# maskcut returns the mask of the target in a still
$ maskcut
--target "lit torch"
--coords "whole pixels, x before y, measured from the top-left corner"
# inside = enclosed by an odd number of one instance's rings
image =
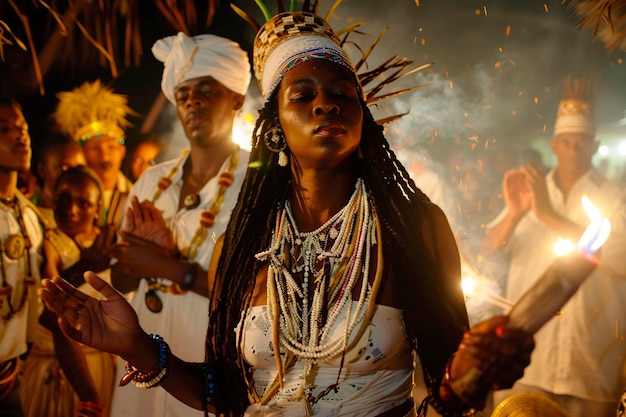
[[[552,317],[558,312],[596,267],[599,260],[594,256],[596,252],[606,241],[610,233],[611,225],[609,220],[603,217],[597,209],[586,196],[582,196],[582,205],[591,221],[575,247],[556,254],[561,254],[530,289],[518,300],[509,313],[510,320],[508,326],[522,329],[529,333],[534,334]],[[557,250],[563,249],[563,241]]]
[[[559,256],[530,289],[526,291],[510,311],[508,327],[521,329],[531,334],[536,333],[550,318],[554,317],[596,267],[599,261],[594,255],[606,241],[610,233],[611,227],[610,221],[602,216],[600,212],[587,197],[582,196],[582,205],[590,220],[590,224],[584,232],[575,247],[570,242],[568,251],[567,241],[560,240],[555,250]],[[469,372],[451,382],[451,386],[456,395],[470,403],[484,397],[489,389],[481,379],[482,371],[473,367]]]

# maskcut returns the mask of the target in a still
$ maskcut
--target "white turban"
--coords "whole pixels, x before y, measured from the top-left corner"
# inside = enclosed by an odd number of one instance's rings
[[[164,94],[171,103],[176,103],[174,92],[176,87],[183,82],[195,78],[210,76],[232,91],[242,95],[246,94],[251,77],[250,66],[247,53],[235,42],[218,36],[205,34],[192,37],[180,32],[175,36],[171,36],[158,40],[151,49],[155,57],[164,64],[164,68],[161,85]]]

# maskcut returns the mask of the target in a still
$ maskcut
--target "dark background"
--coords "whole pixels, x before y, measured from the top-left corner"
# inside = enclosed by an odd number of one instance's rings
[[[626,70],[623,51],[608,52],[601,40],[594,40],[592,30],[579,30],[574,9],[560,0],[537,1],[533,0],[427,0],[418,2],[407,0],[345,0],[328,20],[336,30],[359,20],[367,20],[362,29],[370,35],[353,37],[366,48],[384,27],[390,28],[368,62],[374,65],[394,54],[406,56],[418,65],[433,62],[431,67],[404,80],[405,85],[430,84],[427,88],[393,99],[374,108],[376,114],[384,117],[410,110],[410,114],[389,126],[390,139],[400,146],[428,153],[433,159],[443,160],[450,151],[475,152],[491,148],[541,144],[550,136],[556,110],[562,91],[562,80],[568,74],[583,75],[594,71],[600,75],[597,105],[598,125],[605,128],[608,142],[617,138],[610,128],[623,119],[626,108]],[[150,47],[158,38],[175,34],[177,30],[152,0],[125,0],[138,11],[134,25],[140,36],[143,52],[138,62],[124,63],[122,35],[126,29],[124,16],[116,13],[112,25],[116,28],[119,74],[114,77],[105,61],[95,48],[79,44],[76,40],[85,37],[78,31],[60,40],[60,49],[44,79],[45,94],[41,95],[36,86],[29,53],[11,45],[3,44],[4,59],[0,64],[0,90],[21,100],[30,123],[34,143],[45,139],[43,128],[46,116],[54,109],[56,92],[74,88],[84,81],[99,78],[108,83],[118,92],[128,95],[130,106],[143,116],[133,119],[135,126],[127,132],[131,146],[159,92],[162,65],[151,56]],[[229,2],[195,1],[196,24],[188,29],[191,34],[216,33],[238,41],[249,53],[254,34],[251,28],[230,9]],[[57,27],[46,10],[30,0],[13,0],[22,13],[28,17],[36,52],[41,53]],[[25,31],[10,3],[2,0],[0,4],[0,17],[22,41],[26,38]],[[87,13],[84,8],[78,19],[89,29],[97,27],[97,13]],[[260,21],[261,15],[253,0],[233,1]],[[253,82],[248,102],[249,112],[254,116],[259,105],[258,90]],[[118,7],[121,1],[90,1],[93,6],[103,5],[102,16]],[[211,4],[216,7],[215,16],[208,28],[204,23]],[[167,119],[154,126],[167,141]],[[48,2],[60,12],[67,10],[67,1]],[[324,16],[333,2],[329,0],[320,2],[320,14]],[[276,11],[274,2],[267,1],[270,10]]]

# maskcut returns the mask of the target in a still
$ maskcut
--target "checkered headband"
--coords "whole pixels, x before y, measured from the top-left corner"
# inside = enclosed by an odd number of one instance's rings
[[[354,67],[341,47],[340,42],[327,22],[317,15],[306,12],[289,12],[278,14],[266,22],[260,29],[255,38],[253,54],[254,71],[264,98],[268,100],[281,80],[285,73],[299,64],[312,59],[326,59],[344,66],[356,74]]]

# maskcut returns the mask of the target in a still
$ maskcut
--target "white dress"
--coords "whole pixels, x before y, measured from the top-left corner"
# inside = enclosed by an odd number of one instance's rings
[[[370,325],[357,345],[345,355],[345,360],[339,377],[341,355],[326,363],[318,364],[312,395],[317,396],[339,380],[338,390],[331,390],[313,405],[313,416],[318,417],[340,416],[351,417],[380,414],[401,404],[411,396],[413,367],[412,348],[406,338],[402,310],[378,304]],[[263,397],[265,391],[277,376],[277,368],[272,345],[272,324],[268,318],[267,305],[250,308],[244,325],[243,356],[251,368],[255,391],[259,397]],[[263,408],[256,404],[249,407],[245,416],[272,416],[293,417],[305,415],[305,402],[300,394],[303,389],[303,364],[299,361],[283,375],[284,387]],[[330,338],[338,337],[343,328],[341,320],[336,320]],[[345,317],[345,310],[341,317]]]

